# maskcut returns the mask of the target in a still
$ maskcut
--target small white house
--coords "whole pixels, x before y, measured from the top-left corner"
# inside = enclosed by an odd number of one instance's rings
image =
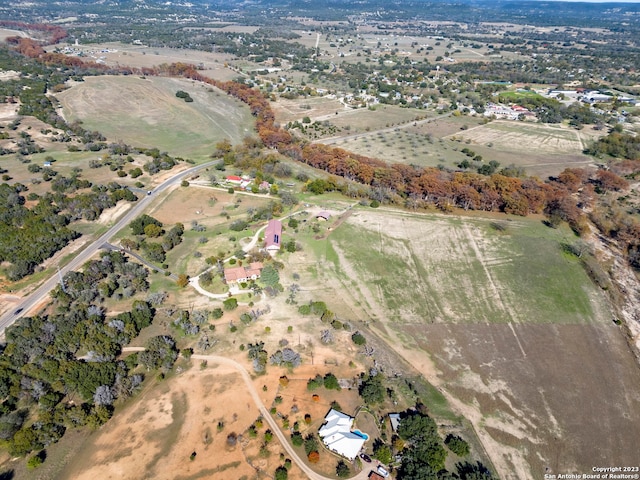
[[[359,453],[367,438],[364,434],[352,432],[351,429],[354,419],[348,415],[333,409],[331,409],[325,418],[325,422],[319,431],[319,435],[327,448],[352,461]]]

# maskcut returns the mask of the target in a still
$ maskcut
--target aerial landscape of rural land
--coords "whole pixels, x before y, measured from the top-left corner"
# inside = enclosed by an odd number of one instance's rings
[[[640,2],[468,0],[357,1],[199,0],[44,1],[0,2],[0,480],[394,479],[417,480],[640,479]]]

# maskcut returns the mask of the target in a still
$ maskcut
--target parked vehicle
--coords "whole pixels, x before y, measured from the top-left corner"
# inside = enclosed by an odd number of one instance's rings
[[[382,476],[385,478],[386,478],[389,476],[389,472],[383,467],[382,466],[378,466],[377,468],[377,472]]]

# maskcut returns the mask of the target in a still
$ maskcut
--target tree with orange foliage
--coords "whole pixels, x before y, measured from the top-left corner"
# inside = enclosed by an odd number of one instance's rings
[[[626,189],[630,186],[627,181],[614,173],[608,170],[599,170],[596,174],[596,178],[595,182],[602,191],[617,191]]]

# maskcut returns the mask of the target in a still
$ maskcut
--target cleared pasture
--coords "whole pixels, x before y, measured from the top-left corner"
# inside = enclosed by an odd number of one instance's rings
[[[183,79],[153,77],[147,78],[115,76],[89,77],[58,95],[67,121],[81,120],[85,128],[102,132],[110,142],[122,141],[133,146],[159,149],[174,155],[199,160],[206,159],[214,149],[217,142],[226,138],[235,143],[253,132],[254,122],[247,106],[218,90],[206,85]],[[174,96],[179,89],[186,92],[195,100],[190,103]]]
[[[485,122],[481,117],[453,117],[449,116],[408,125],[357,134],[330,140],[333,144],[356,153],[382,159],[386,161],[426,166],[442,166],[454,169],[465,159],[471,159],[460,151],[466,147],[482,157],[484,163],[494,160],[499,162],[502,167],[513,165],[524,168],[527,174],[545,178],[559,173],[567,167],[586,167],[594,164],[593,159],[583,154],[582,149],[595,137],[592,131],[578,131],[562,126],[552,126],[529,123],[502,121]],[[472,171],[483,163],[474,162],[471,167]]]
[[[428,112],[424,110],[411,108],[401,108],[400,106],[388,105],[378,105],[369,109],[356,109],[352,115],[334,119],[330,119],[332,123],[340,127],[346,127],[350,126],[353,131],[358,132],[364,132],[371,131],[403,124],[428,117]]]
[[[220,80],[231,80],[239,75],[228,67],[228,63],[234,56],[219,52],[207,52],[195,50],[177,49],[165,47],[151,47],[144,45],[127,44],[116,42],[103,42],[105,43],[82,45],[68,45],[76,51],[80,52],[86,57],[93,60],[99,60],[110,66],[119,66],[123,65],[140,68],[144,67],[151,68],[164,64],[168,64],[180,62],[185,63],[191,63],[202,67],[204,75]],[[54,50],[57,46],[50,46],[48,50]]]
[[[453,135],[446,136],[445,139],[460,142],[482,156],[486,161],[493,160],[500,162],[503,166],[512,164],[524,168],[531,175],[536,175],[542,178],[556,174],[569,167],[582,167],[593,165],[593,159],[581,153],[594,136],[590,131],[583,132],[561,125],[550,125],[509,121],[494,121],[483,125],[458,132]]]
[[[314,120],[323,119],[329,115],[344,114],[346,110],[345,106],[337,99],[324,96],[322,97],[312,97],[295,99],[291,100],[280,97],[271,106],[276,116],[276,120],[282,124],[286,124],[287,122],[300,121],[306,116]]]
[[[623,464],[637,460],[634,439],[640,426],[640,374],[621,330],[613,324],[604,295],[592,284],[579,262],[563,253],[561,243],[576,241],[569,230],[547,228],[536,218],[459,217],[356,209],[347,220],[322,239],[309,241],[316,262],[308,262],[303,279],[316,285],[315,296],[341,291],[340,315],[364,321],[443,392],[449,402],[473,424],[502,479],[540,478],[548,466],[553,472],[586,471],[599,462]]]
[[[573,129],[538,124],[504,121],[495,121],[456,133],[455,137],[465,141],[469,140],[472,145],[486,145],[490,143],[496,148],[502,150],[520,152],[532,151],[541,154],[553,155],[572,154],[580,154],[583,149],[582,140],[579,132]]]
[[[593,293],[590,280],[578,262],[565,256],[560,247],[561,241],[571,241],[569,231],[548,229],[537,220],[514,217],[499,224],[503,231],[493,229],[487,220],[432,216],[424,220],[410,215],[380,215],[358,210],[330,236],[330,246],[336,253],[340,266],[343,261],[357,272],[367,272],[366,284],[374,284],[382,302],[392,314],[385,319],[402,324],[409,322],[444,323],[589,323],[597,320],[599,311],[591,302]],[[353,248],[349,245],[356,238],[369,248]],[[415,285],[416,289],[406,289],[407,284]],[[416,295],[422,300],[415,303]]]

